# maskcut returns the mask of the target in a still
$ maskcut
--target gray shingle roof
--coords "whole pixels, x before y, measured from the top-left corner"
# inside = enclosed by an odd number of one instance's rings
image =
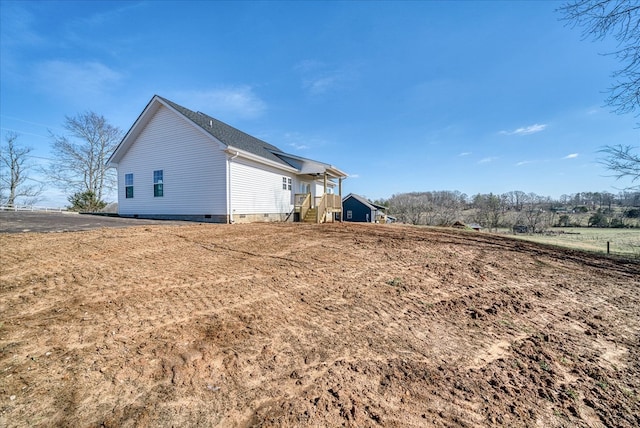
[[[349,198],[353,198],[355,199],[369,208],[372,209],[385,211],[388,207],[381,206],[368,201],[368,200],[361,196],[356,194],[350,193],[350,194],[343,198],[343,202]]]
[[[274,154],[274,152],[284,153],[280,149],[268,143],[241,131],[227,124],[205,114],[200,112],[195,112],[177,104],[163,97],[157,96],[160,99],[224,144],[230,146],[237,148],[275,162],[288,166],[291,166],[282,159]]]

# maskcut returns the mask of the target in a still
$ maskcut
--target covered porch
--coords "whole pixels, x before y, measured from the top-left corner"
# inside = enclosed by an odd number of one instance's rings
[[[299,191],[293,194],[293,221],[316,223],[333,222],[337,217],[341,222],[342,216],[342,182],[348,175],[332,165],[293,155],[280,152],[272,152],[297,170],[295,187]]]
[[[301,183],[307,183],[311,182],[316,187],[306,186],[301,186],[305,191],[301,193],[295,193],[294,198],[294,221],[313,223],[319,223],[332,222],[336,220],[342,221],[342,182],[347,176],[344,172],[332,167],[325,167],[321,173],[317,173],[305,174],[298,177]],[[335,193],[335,188],[337,184],[337,193]],[[317,185],[322,182],[322,187]]]

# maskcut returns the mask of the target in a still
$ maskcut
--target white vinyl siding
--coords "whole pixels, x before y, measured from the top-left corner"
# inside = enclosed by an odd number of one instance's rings
[[[138,214],[161,215],[201,215],[206,214],[227,215],[227,202],[226,193],[227,183],[226,156],[222,150],[223,146],[215,142],[185,119],[162,105],[118,164],[119,195],[119,214],[130,215]],[[170,183],[164,190],[163,197],[154,197],[154,171],[163,170],[163,183]],[[135,174],[135,198],[125,198],[124,172]]]
[[[323,182],[316,181],[315,183],[314,181],[314,190],[313,194],[315,198],[319,201],[319,199],[323,196],[324,192],[324,186]]]
[[[283,177],[287,178],[288,185],[290,176],[284,176],[282,171],[247,160],[238,158],[231,161],[230,167],[231,175],[231,199],[232,215],[245,214],[262,214],[289,213],[292,208],[292,190],[283,189]]]

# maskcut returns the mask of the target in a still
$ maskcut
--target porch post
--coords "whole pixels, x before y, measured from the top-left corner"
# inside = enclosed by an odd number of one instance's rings
[[[340,207],[340,221],[342,224],[343,220],[343,214],[342,195],[342,177],[339,177],[339,189]]]
[[[328,193],[327,192],[327,173],[325,170],[324,175],[324,194]]]

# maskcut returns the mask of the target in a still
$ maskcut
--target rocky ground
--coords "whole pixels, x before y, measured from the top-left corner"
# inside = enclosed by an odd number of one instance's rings
[[[637,427],[640,423],[640,263],[606,258],[474,232],[401,226],[342,224],[315,225],[285,224],[214,225],[190,224],[145,226],[64,233],[0,234],[0,427],[45,426],[391,426],[591,426]]]

